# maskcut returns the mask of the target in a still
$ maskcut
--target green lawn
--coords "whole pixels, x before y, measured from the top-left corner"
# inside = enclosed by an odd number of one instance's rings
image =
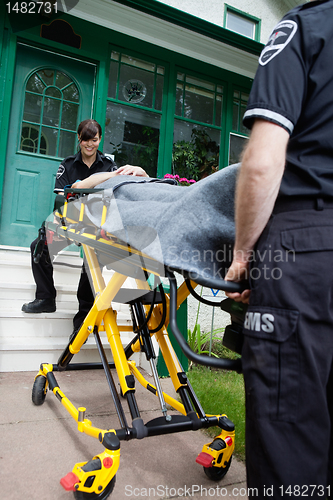
[[[193,366],[188,373],[188,377],[204,410],[208,414],[226,414],[231,421],[235,424],[236,438],[234,455],[241,460],[245,460],[245,414],[244,387],[243,378],[240,374],[233,372],[221,370],[215,370],[200,366]],[[210,435],[215,437],[219,432],[219,428],[212,428],[208,431]]]

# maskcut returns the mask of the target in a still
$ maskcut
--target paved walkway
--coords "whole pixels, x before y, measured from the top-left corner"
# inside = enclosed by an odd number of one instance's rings
[[[31,393],[35,372],[0,373],[0,489],[1,500],[72,500],[73,493],[65,491],[59,483],[60,478],[72,470],[75,463],[89,460],[104,449],[97,440],[78,432],[77,425],[53,394],[48,393],[44,404],[38,408],[31,402]],[[195,500],[229,497],[235,500],[246,498],[245,466],[234,459],[227,475],[221,482],[215,483],[209,480],[195,460],[203,445],[211,440],[201,431],[189,431],[121,443],[121,459],[114,490],[109,499],[118,500],[188,498]],[[119,426],[103,370],[55,373],[61,389],[76,407],[83,406],[87,408],[86,416],[95,426],[107,429]],[[158,399],[137,383],[136,390],[138,404],[144,421],[161,415]],[[170,379],[162,379],[163,390],[173,395]]]

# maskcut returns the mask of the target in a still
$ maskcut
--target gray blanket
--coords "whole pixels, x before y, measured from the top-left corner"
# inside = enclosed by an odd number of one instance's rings
[[[96,187],[103,189],[103,194],[92,194],[87,197],[86,214],[96,226],[100,226],[103,202],[101,196],[108,198],[110,203],[103,229],[154,259],[161,264],[161,276],[165,265],[169,268],[188,272],[193,280],[199,276],[206,278],[223,278],[232,260],[232,249],[234,238],[234,204],[235,182],[239,164],[224,169],[190,186],[179,186],[158,182],[145,178],[126,176],[117,176]]]

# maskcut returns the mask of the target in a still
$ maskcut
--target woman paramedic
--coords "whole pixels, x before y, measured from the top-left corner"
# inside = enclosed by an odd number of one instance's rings
[[[77,130],[79,145],[79,152],[64,159],[60,165],[56,177],[54,192],[61,195],[66,187],[85,188],[92,188],[113,176],[120,175],[147,176],[146,172],[138,166],[126,165],[118,168],[115,162],[108,156],[103,154],[98,150],[102,137],[102,130],[100,124],[91,118],[80,122]],[[34,253],[38,238],[31,243],[31,260],[32,270],[36,285],[35,300],[22,306],[22,311],[26,313],[56,312],[56,290],[54,285],[52,260],[54,255],[67,246],[65,241],[54,241],[50,250],[46,243],[38,264],[34,260]],[[73,320],[74,331],[78,330],[94,301],[88,277],[83,263],[77,294],[79,309]]]

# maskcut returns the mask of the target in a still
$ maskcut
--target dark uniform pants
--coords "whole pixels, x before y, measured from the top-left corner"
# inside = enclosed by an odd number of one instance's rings
[[[246,396],[246,459],[249,493],[250,498],[297,498],[304,497],[324,499],[330,496],[332,465],[332,438],[331,434],[333,389],[332,362],[333,358],[333,211],[332,206],[321,210],[313,208],[277,213],[272,216],[256,247],[256,257],[251,269],[250,276],[252,292],[244,327],[244,344],[242,356]]]
[[[53,257],[61,250],[68,246],[67,242],[63,241],[53,241],[51,246],[45,245],[39,262],[37,265],[33,259],[34,250],[37,243],[37,239],[31,243],[31,263],[33,275],[36,283],[36,299],[56,299],[56,291],[53,278],[53,264],[52,266]],[[83,264],[77,292],[77,296],[79,304],[79,309],[73,320],[74,329],[79,328],[94,303],[94,296],[92,291],[87,273]],[[51,256],[49,253],[49,248],[51,252]]]

